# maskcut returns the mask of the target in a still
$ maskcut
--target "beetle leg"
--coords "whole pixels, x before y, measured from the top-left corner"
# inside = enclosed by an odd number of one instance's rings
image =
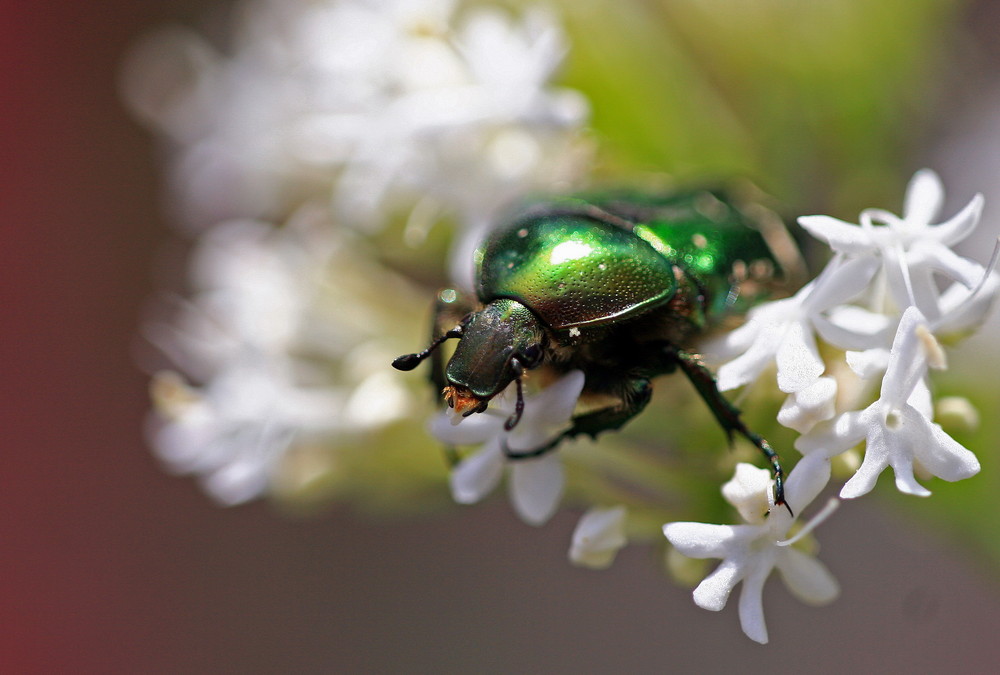
[[[583,434],[596,438],[597,434],[604,431],[619,429],[644,410],[652,397],[652,386],[649,378],[635,377],[625,381],[622,386],[621,403],[596,410],[572,418],[572,425],[562,436],[570,438]]]
[[[784,505],[790,514],[794,515],[784,496],[784,472],[777,453],[764,438],[748,429],[740,417],[740,411],[727,400],[718,389],[714,375],[704,364],[700,356],[671,347],[667,347],[667,353],[680,367],[708,406],[731,441],[734,432],[741,434],[757,447],[765,456],[770,463],[775,482],[775,505]]]
[[[585,434],[595,438],[599,432],[618,429],[642,411],[651,399],[652,387],[648,378],[633,378],[625,381],[620,404],[613,405],[573,417],[571,427],[542,447],[526,451],[512,450],[503,441],[502,446],[505,455],[511,460],[527,459],[541,456],[553,450],[565,439]]]
[[[509,432],[515,427],[520,420],[522,416],[524,408],[524,402],[522,384],[522,380],[520,376],[515,379],[516,387],[516,399],[515,410],[505,422],[504,429]]]

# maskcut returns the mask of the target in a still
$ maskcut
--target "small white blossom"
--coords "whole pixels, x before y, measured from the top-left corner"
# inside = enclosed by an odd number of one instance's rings
[[[328,434],[339,425],[344,400],[332,391],[300,388],[291,381],[287,370],[277,368],[275,362],[232,367],[221,373],[202,389],[189,388],[175,375],[161,375],[154,382],[154,397],[165,419],[154,419],[150,426],[151,441],[157,453],[170,469],[178,473],[200,474],[205,490],[224,505],[236,505],[257,497],[266,491],[279,462],[294,443],[311,436]]]
[[[390,343],[393,328],[411,318],[405,308],[413,299],[396,287],[393,277],[357,248],[348,251],[343,233],[328,230],[328,221],[306,207],[280,228],[259,221],[237,220],[219,224],[201,235],[191,263],[192,296],[176,304],[176,312],[147,326],[147,336],[197,388],[182,384],[179,376],[154,381],[154,398],[162,418],[152,423],[151,440],[156,451],[173,471],[200,474],[208,492],[226,505],[243,502],[266,493],[289,451],[306,441],[333,447],[337,439],[376,430],[410,413],[413,407],[400,375],[385,366],[397,351]],[[320,357],[337,368],[317,368]]]
[[[730,390],[754,381],[772,361],[776,364],[779,390],[793,395],[814,385],[826,369],[817,346],[817,335],[827,343],[848,352],[848,363],[863,378],[875,377],[883,369],[892,332],[902,309],[914,304],[928,317],[935,333],[954,336],[971,330],[980,324],[1000,286],[1000,280],[991,270],[955,254],[949,247],[966,237],[976,226],[983,205],[979,194],[956,217],[939,225],[931,224],[944,195],[937,175],[925,170],[917,173],[909,187],[903,218],[874,208],[862,212],[859,227],[827,216],[806,216],[798,220],[805,229],[832,247],[836,255],[818,277],[790,298],[761,305],[750,312],[744,325],[706,347],[709,358],[732,358],[717,370],[720,390]],[[939,291],[938,274],[951,281]]]
[[[486,412],[459,419],[461,423],[453,424],[453,411],[442,412],[432,420],[430,430],[439,441],[452,445],[482,444],[480,448],[464,459],[456,466],[451,475],[451,489],[456,501],[464,504],[478,502],[493,490],[500,481],[505,467],[509,468],[508,489],[511,502],[519,516],[530,525],[541,525],[554,514],[562,494],[565,479],[557,452],[549,452],[540,457],[508,461],[503,450],[504,442],[511,451],[529,451],[542,447],[567,428],[585,381],[583,371],[572,371],[536,394],[525,398],[523,414],[517,426],[510,432],[504,431],[504,424],[514,408],[514,382],[504,393],[493,400]]]
[[[242,4],[230,43],[233,51],[224,55],[191,31],[173,29],[153,36],[139,46],[124,73],[122,90],[137,114],[168,137],[174,149],[173,183],[183,219],[200,227],[231,216],[271,217],[299,198],[326,195],[343,222],[353,225],[380,225],[386,210],[398,201],[408,206],[426,199],[466,220],[487,217],[501,202],[567,178],[576,172],[576,134],[589,114],[581,94],[550,85],[566,49],[560,26],[547,14],[528,12],[521,21],[495,11],[471,10],[455,20],[455,0],[254,0]]]
[[[977,285],[984,272],[983,267],[954,253],[950,248],[970,234],[976,226],[983,206],[983,196],[977,193],[966,207],[950,220],[937,225],[931,224],[943,203],[943,188],[937,175],[928,169],[916,173],[909,185],[902,218],[881,209],[867,209],[860,215],[860,227],[828,216],[807,216],[799,218],[799,223],[814,236],[829,244],[835,252],[852,256],[877,256],[880,260],[892,303],[902,309],[914,303],[930,321],[937,322],[945,312],[934,274],[943,274],[966,289],[966,294]]]
[[[797,440],[796,447],[804,453],[819,453],[830,458],[865,440],[865,457],[859,471],[843,486],[841,498],[854,498],[870,492],[884,468],[891,466],[895,474],[897,488],[902,492],[922,496],[931,494],[914,477],[915,463],[932,474],[949,481],[961,480],[977,473],[981,467],[975,455],[948,436],[930,417],[930,397],[924,379],[928,366],[928,351],[934,352],[936,344],[919,309],[910,306],[902,317],[891,350],[879,399],[862,411],[848,412],[831,421],[818,426],[813,431]]]
[[[270,354],[286,354],[296,347],[320,288],[320,281],[328,260],[328,246],[315,244],[308,234],[293,227],[279,229],[261,221],[233,220],[219,224],[200,238],[191,263],[190,277],[194,292],[191,298],[178,302],[178,311],[169,321],[154,323],[147,327],[147,336],[188,373],[202,380],[234,361]]]
[[[824,376],[808,387],[788,396],[777,416],[778,423],[804,434],[819,422],[832,418],[835,413],[835,402],[837,391],[837,381],[832,377]]]
[[[739,465],[733,479],[724,490],[725,497],[751,519],[747,525],[716,525],[688,522],[668,523],[663,529],[665,536],[681,554],[694,558],[720,558],[723,562],[694,590],[693,599],[698,606],[713,611],[723,609],[735,584],[742,582],[739,606],[740,625],[747,636],[761,644],[768,641],[762,601],[763,585],[773,569],[777,569],[791,592],[804,602],[818,604],[830,602],[839,592],[838,584],[824,565],[810,556],[788,545],[786,538],[795,519],[784,509],[774,507],[764,518],[759,507],[772,502],[770,495],[772,483],[769,471],[746,465]],[[803,460],[792,472],[787,481],[786,496],[789,504],[799,513],[819,494],[829,478],[829,462]]]
[[[627,542],[625,527],[627,512],[623,505],[607,508],[592,507],[581,518],[574,531],[569,556],[570,561],[576,565],[593,569],[605,569],[612,564],[618,552]]]
[[[814,384],[826,369],[817,350],[815,332],[824,330],[830,322],[824,319],[822,313],[853,298],[863,291],[876,271],[876,261],[869,256],[849,261],[836,256],[818,278],[802,289],[793,297],[765,304],[751,310],[745,324],[706,347],[706,352],[715,357],[741,354],[718,369],[718,386],[723,392],[753,382],[772,361],[776,362],[779,389],[787,393],[797,392]]]

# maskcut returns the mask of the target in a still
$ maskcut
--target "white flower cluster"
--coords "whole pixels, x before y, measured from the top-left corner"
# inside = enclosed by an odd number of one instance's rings
[[[253,0],[240,5],[229,55],[222,55],[197,34],[180,28],[158,32],[139,45],[123,77],[124,95],[139,115],[173,141],[175,149],[173,180],[183,219],[196,225],[209,225],[228,217],[273,217],[305,195],[329,195],[336,214],[345,225],[380,225],[387,208],[400,199],[454,212],[463,222],[487,220],[496,207],[528,190],[565,178],[578,163],[572,161],[575,133],[587,117],[587,102],[576,92],[548,85],[566,49],[557,24],[541,11],[528,12],[520,23],[496,9],[470,12],[455,26],[456,0]]]
[[[307,209],[282,228],[251,220],[234,220],[218,224],[201,236],[191,269],[192,296],[179,301],[168,316],[147,326],[147,338],[170,358],[176,367],[203,386],[191,387],[173,370],[156,375],[152,389],[159,414],[151,420],[149,432],[154,448],[172,471],[202,475],[206,490],[222,504],[238,504],[266,493],[287,453],[309,441],[358,432],[408,412],[407,397],[400,384],[380,367],[394,350],[378,342],[377,331],[384,325],[359,306],[366,298],[350,289],[351,275],[358,271],[346,257],[357,255],[336,242],[318,214]],[[332,362],[349,358],[356,372],[337,379],[308,365],[317,356]],[[381,404],[376,407],[363,400],[374,385],[380,392]],[[325,285],[332,281],[341,291],[333,302]]]
[[[722,564],[694,590],[695,603],[706,609],[721,610],[735,585],[743,581],[739,613],[744,632],[758,642],[767,642],[761,590],[771,570],[778,569],[793,594],[812,603],[828,602],[838,593],[837,584],[823,565],[790,545],[789,530],[797,524],[795,514],[803,513],[831,480],[831,460],[864,441],[864,462],[840,491],[840,498],[853,498],[869,493],[884,468],[892,467],[900,491],[923,496],[931,494],[915,480],[916,472],[957,482],[980,471],[976,457],[935,424],[927,370],[946,367],[940,339],[968,333],[980,325],[1000,285],[995,274],[996,253],[988,268],[957,255],[949,248],[975,229],[983,204],[980,195],[948,222],[931,225],[944,199],[941,184],[934,172],[920,171],[909,184],[903,218],[877,209],[862,212],[859,226],[823,216],[801,217],[800,225],[832,248],[834,255],[820,275],[793,296],[755,307],[744,324],[708,347],[710,353],[731,359],[718,369],[718,387],[729,390],[752,383],[774,364],[778,389],[788,395],[777,421],[801,434],[794,446],[804,455],[787,479],[786,499],[792,510],[774,509],[770,471],[742,464],[722,492],[746,523],[732,526],[671,522],[663,530],[676,551],[693,558],[722,558]],[[583,375],[575,371],[526,402],[522,424],[504,440],[503,423],[509,409],[479,423],[451,426],[445,413],[432,424],[432,430],[443,442],[457,444],[485,442],[480,450],[466,457],[453,471],[452,486],[456,501],[466,503],[479,500],[499,482],[503,468],[502,441],[513,447],[540,447],[566,428],[583,384]],[[516,511],[530,524],[542,524],[555,511],[565,480],[552,454],[512,463],[509,489]],[[624,541],[625,510],[598,509],[583,516],[575,536],[571,558],[582,565],[605,566]],[[826,362],[820,354],[843,353],[843,362]],[[869,406],[867,395],[878,388],[880,396]],[[803,529],[811,531],[828,510]],[[820,341],[835,349],[820,350]]]
[[[802,434],[794,445],[804,455],[788,479],[787,501],[797,514],[806,509],[831,478],[830,460],[864,441],[864,459],[856,473],[841,487],[840,498],[855,498],[870,492],[883,470],[892,466],[899,491],[924,497],[931,493],[915,480],[915,471],[954,482],[975,475],[980,468],[977,458],[935,424],[927,370],[947,367],[939,339],[971,331],[981,323],[997,291],[996,255],[988,268],[957,255],[949,248],[967,236],[977,225],[983,201],[979,194],[956,216],[942,224],[932,224],[943,202],[943,189],[937,175],[927,169],[916,173],[908,188],[903,217],[876,209],[862,211],[859,226],[825,216],[801,217],[798,223],[835,252],[824,271],[794,296],[754,308],[745,323],[713,346],[726,356],[738,355],[718,370],[719,389],[727,390],[753,382],[773,362],[776,366],[778,388],[788,396],[777,420]],[[680,553],[693,557],[722,558],[722,564],[694,590],[695,603],[706,609],[721,610],[734,584],[743,581],[739,615],[744,632],[759,643],[768,642],[760,589],[772,568],[777,567],[793,592],[807,601],[826,602],[836,595],[836,585],[823,565],[783,546],[791,516],[774,509],[762,526],[739,510],[751,525],[725,526],[675,522],[664,527],[666,537]],[[829,363],[820,358],[819,340],[845,354],[844,363]],[[858,410],[860,383],[881,389],[876,401]],[[762,479],[757,492],[769,496],[770,482]]]
[[[531,10],[521,19],[483,7],[456,17],[456,0],[248,0],[236,6],[235,23],[224,54],[191,29],[163,29],[137,45],[122,75],[123,94],[138,116],[167,139],[173,204],[181,221],[199,235],[191,272],[192,294],[147,328],[147,338],[170,358],[178,371],[157,374],[152,387],[159,415],[150,424],[151,443],[172,470],[200,475],[208,492],[224,504],[238,504],[271,492],[287,457],[305,447],[336,445],[415,411],[399,375],[385,367],[402,348],[392,344],[402,322],[419,321],[422,302],[366,249],[363,234],[384,224],[397,205],[411,212],[407,234],[419,234],[440,215],[449,214],[469,228],[457,245],[466,247],[500,205],[516,196],[567,179],[582,164],[579,131],[589,111],[581,94],[548,84],[566,51],[561,31],[546,13]]]

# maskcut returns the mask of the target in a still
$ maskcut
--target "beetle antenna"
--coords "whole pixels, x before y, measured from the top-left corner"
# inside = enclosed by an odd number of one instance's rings
[[[461,326],[457,326],[431,342],[429,346],[421,352],[403,355],[398,357],[392,362],[392,366],[397,369],[403,371],[410,371],[417,367],[420,363],[431,355],[442,343],[451,338],[458,338],[462,337],[462,331]]]
[[[504,427],[505,431],[511,431],[519,422],[523,413],[524,407],[524,403],[521,377],[517,377],[515,380],[517,397],[514,411],[511,415],[505,422]]]

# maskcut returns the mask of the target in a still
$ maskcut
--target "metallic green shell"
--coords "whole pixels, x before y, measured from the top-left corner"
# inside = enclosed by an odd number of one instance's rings
[[[531,309],[551,328],[560,329],[607,324],[637,315],[668,301],[675,294],[676,282],[671,262],[628,229],[585,216],[561,214],[557,210],[517,222],[494,234],[477,253],[480,280],[479,297],[485,302],[504,297],[517,300]]]
[[[711,316],[718,316],[733,308],[735,304],[752,304],[757,298],[741,296],[739,269],[749,272],[762,263],[767,274],[781,272],[781,267],[755,223],[745,216],[724,193],[705,190],[674,195],[651,204],[645,213],[640,212],[634,201],[630,202],[633,210],[634,232],[660,253],[674,262],[699,282],[708,297],[707,313]],[[614,202],[605,206],[613,212]],[[743,305],[734,309],[748,309]]]

